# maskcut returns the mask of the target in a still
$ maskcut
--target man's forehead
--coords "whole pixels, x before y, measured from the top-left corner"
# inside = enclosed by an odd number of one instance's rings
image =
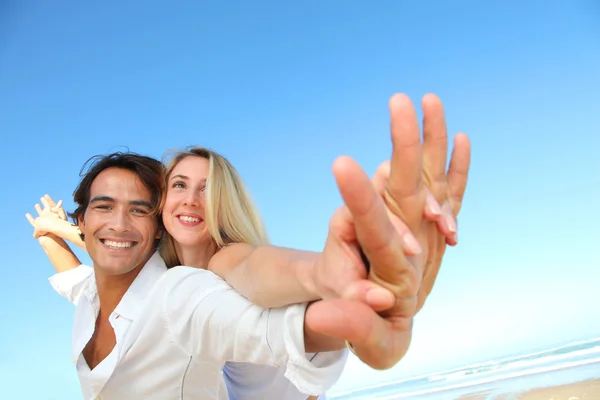
[[[121,200],[125,201],[138,200],[150,200],[151,195],[149,190],[144,184],[136,173],[129,170],[118,168],[110,168],[101,172],[92,182],[90,190],[90,197],[93,198],[99,196],[108,196],[116,201]]]

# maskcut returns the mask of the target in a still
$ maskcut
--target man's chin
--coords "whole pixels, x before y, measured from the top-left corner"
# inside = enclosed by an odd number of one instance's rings
[[[138,263],[131,261],[124,260],[120,257],[105,257],[102,263],[97,263],[97,266],[95,268],[101,271],[106,275],[114,276],[127,274],[136,269]]]

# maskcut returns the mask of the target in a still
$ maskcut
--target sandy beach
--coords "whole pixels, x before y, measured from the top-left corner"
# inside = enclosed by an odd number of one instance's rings
[[[596,400],[600,399],[600,379],[596,379],[592,380],[588,380],[571,384],[534,389],[523,394],[518,397],[519,400]]]
[[[459,397],[459,400],[556,400],[600,400],[600,379],[593,379],[564,385],[550,386],[533,389],[523,392],[512,392],[508,393],[495,390],[488,390]]]

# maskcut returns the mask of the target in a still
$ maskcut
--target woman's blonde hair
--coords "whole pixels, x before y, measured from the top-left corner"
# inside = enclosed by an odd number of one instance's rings
[[[200,147],[189,147],[182,151],[171,152],[169,161],[165,162],[166,168],[166,173],[165,177],[167,182],[172,172],[178,163],[188,157],[201,157],[209,160],[209,168],[205,192],[205,220],[210,236],[219,248],[231,243],[246,243],[258,246],[268,244],[268,238],[264,224],[254,203],[239,174],[227,159],[214,151]],[[158,249],[168,268],[181,264],[176,252],[173,237],[165,231]],[[163,196],[163,203],[167,196]]]

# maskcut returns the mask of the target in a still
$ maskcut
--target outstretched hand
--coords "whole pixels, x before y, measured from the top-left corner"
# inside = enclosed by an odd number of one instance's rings
[[[37,202],[34,207],[38,215],[35,219],[29,212],[25,215],[27,219],[34,228],[33,237],[38,239],[50,234],[55,234],[58,226],[67,221],[67,217],[62,206],[62,199],[57,204],[49,195],[45,195],[40,199],[42,206]]]
[[[85,245],[80,236],[80,231],[78,227],[70,223],[67,219],[66,213],[62,207],[62,201],[56,203],[49,195],[45,195],[40,199],[42,205],[38,204],[34,206],[38,214],[35,218],[27,212],[26,217],[34,228],[33,237],[38,239],[42,245],[46,244],[50,241],[55,241],[58,239],[66,240],[71,242],[85,250]]]
[[[470,145],[468,137],[463,134],[456,135],[450,166],[446,172],[447,152],[447,132],[442,104],[435,95],[426,95],[422,102],[424,116],[422,141],[414,107],[407,96],[395,94],[390,101],[391,131],[393,150],[391,162],[382,164],[371,181],[358,164],[346,156],[336,160],[333,170],[345,206],[336,211],[331,221],[329,234],[323,255],[315,267],[315,284],[320,286],[326,300],[311,304],[306,313],[307,328],[322,334],[351,342],[356,355],[373,368],[386,369],[396,364],[408,350],[412,334],[413,318],[423,305],[434,285],[447,244],[457,244],[457,227],[456,218],[461,207],[466,186],[470,162]],[[360,258],[361,248],[368,260],[370,284],[365,283],[366,269]]]

